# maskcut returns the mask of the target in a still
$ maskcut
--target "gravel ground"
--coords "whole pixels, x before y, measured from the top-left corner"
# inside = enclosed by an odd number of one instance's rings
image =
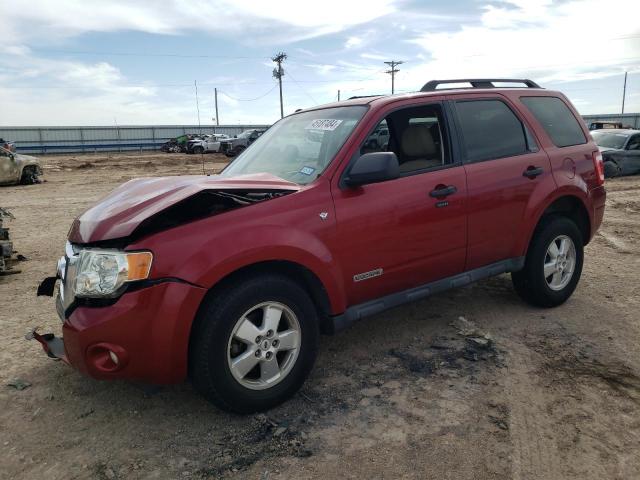
[[[4,479],[148,479],[199,478],[278,479],[301,478],[567,479],[640,479],[640,299],[640,176],[607,181],[609,196],[603,228],[586,250],[584,273],[576,293],[565,305],[548,311],[523,304],[514,293],[507,274],[380,314],[334,337],[323,337],[316,367],[301,392],[290,401],[264,415],[236,416],[221,412],[197,396],[189,385],[153,387],[123,382],[101,382],[86,378],[59,362],[48,360],[36,342],[27,342],[23,336],[33,326],[60,333],[52,299],[34,296],[39,280],[53,273],[72,219],[117,185],[133,177],[202,173],[202,157],[173,154],[102,154],[45,157],[45,184],[0,188],[0,203],[17,217],[9,223],[16,248],[27,257],[19,274],[0,278],[0,477]],[[204,156],[206,171],[223,167],[224,156]],[[18,379],[31,385],[22,390],[8,385]]]

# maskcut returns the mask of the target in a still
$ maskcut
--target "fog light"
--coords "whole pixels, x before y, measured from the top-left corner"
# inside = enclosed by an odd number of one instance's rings
[[[112,351],[109,351],[109,356],[112,362],[116,365],[120,364],[119,363],[119,359],[117,355]]]

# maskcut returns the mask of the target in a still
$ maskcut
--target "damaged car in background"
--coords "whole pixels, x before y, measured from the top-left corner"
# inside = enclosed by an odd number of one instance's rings
[[[229,139],[230,137],[225,134],[210,134],[198,139],[190,140],[187,144],[187,153],[199,154],[208,153],[218,153],[220,150],[221,142]]]
[[[572,105],[561,93],[542,89],[530,80],[480,80],[470,80],[470,89],[436,89],[446,81],[428,82],[420,93],[357,98],[297,112],[277,122],[263,134],[244,132],[240,137],[257,139],[218,175],[141,178],[128,181],[74,220],[55,274],[41,281],[37,294],[54,296],[63,336],[35,331],[27,336],[39,341],[48,354],[97,379],[124,379],[156,384],[180,383],[189,378],[197,391],[224,410],[246,413],[270,409],[294,395],[308,377],[318,353],[320,332],[334,333],[369,315],[471,282],[509,272],[516,292],[526,301],[539,307],[554,307],[566,301],[577,287],[582,269],[584,247],[593,237],[603,219],[606,194],[600,153]],[[566,152],[575,156],[574,175],[566,175]],[[523,82],[524,88],[499,88],[492,82]],[[371,145],[372,133],[384,131],[390,137]],[[398,321],[394,328],[409,328]]]
[[[27,185],[41,183],[39,178],[42,174],[42,168],[39,160],[35,157],[30,156],[17,153],[0,146],[0,185],[7,185],[20,184]]]
[[[247,130],[232,138],[221,141],[219,151],[223,153],[228,157],[235,157],[241,153],[250,145],[260,137],[265,131],[264,129],[250,129],[252,130]]]
[[[596,143],[603,157],[605,177],[610,178],[621,176],[635,175],[640,173],[640,130],[634,129],[603,129],[599,130],[591,131],[591,135]]]

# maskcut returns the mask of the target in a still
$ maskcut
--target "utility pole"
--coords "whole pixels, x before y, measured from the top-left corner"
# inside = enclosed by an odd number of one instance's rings
[[[219,126],[219,122],[218,105],[218,101],[217,88],[214,88],[214,94],[215,112],[216,126]]]
[[[340,102],[340,91],[338,88],[337,101]]]
[[[194,80],[195,92],[196,101],[197,113],[199,129],[199,130],[200,135],[202,132],[201,128],[200,113],[199,108],[198,93],[197,82],[198,81]]]
[[[621,110],[622,115],[624,115],[625,101],[626,94],[627,76],[628,72],[625,72],[623,89],[622,104],[622,112]]]
[[[395,73],[399,72],[399,70],[395,68],[395,67],[404,63],[403,61],[386,61],[388,62],[383,62],[391,67],[391,69],[384,72],[391,75],[392,83],[391,93],[394,94],[395,90],[395,86],[394,82],[395,78]]]
[[[277,64],[277,68],[274,68],[273,73],[273,77],[277,79],[279,83],[280,105],[281,114],[281,118],[283,118],[283,107],[282,84],[282,77],[284,76],[284,72],[282,69],[282,63],[287,57],[286,53],[280,52],[270,59]]]

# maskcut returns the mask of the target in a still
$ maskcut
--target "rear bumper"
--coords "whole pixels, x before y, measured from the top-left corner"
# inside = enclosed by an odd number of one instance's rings
[[[77,306],[63,324],[64,360],[82,373],[97,379],[126,379],[155,384],[180,383],[187,377],[189,335],[192,323],[206,290],[189,284],[173,281],[167,281],[135,291],[126,293],[113,305],[102,307]],[[116,362],[111,354],[115,354]]]
[[[595,234],[599,228],[603,220],[605,208],[606,198],[606,191],[603,185],[590,190],[589,194],[591,198],[592,208],[591,237],[592,238]]]

